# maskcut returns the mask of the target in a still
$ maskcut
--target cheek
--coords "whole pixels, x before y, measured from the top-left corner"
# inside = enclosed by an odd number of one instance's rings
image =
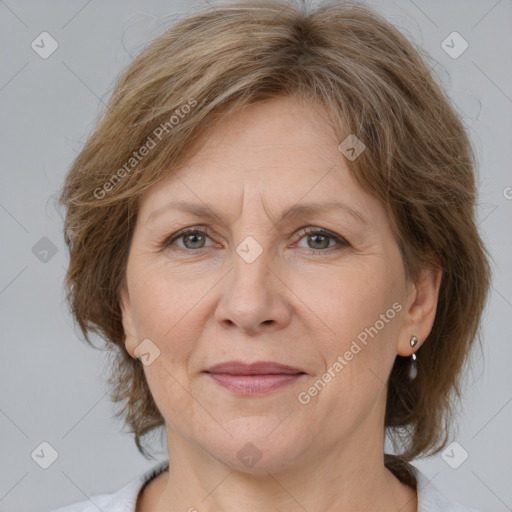
[[[200,335],[200,324],[190,321],[193,314],[193,307],[202,295],[196,288],[181,285],[175,274],[171,276],[169,271],[146,264],[132,272],[131,295],[136,321],[138,336],[140,340],[148,338],[158,347],[160,354],[150,365],[144,367],[146,378],[154,400],[168,425],[180,426],[181,430],[186,430],[186,421],[183,425],[183,417],[190,421],[195,417],[196,413],[188,391],[190,384],[188,370],[188,363],[196,347],[196,343]]]
[[[392,278],[392,273],[387,271],[384,265],[369,265],[360,267],[357,271],[345,272],[340,272],[339,277],[335,276],[330,280],[327,288],[323,290],[323,299],[319,300],[318,312],[323,312],[333,331],[344,338],[356,338],[359,334],[375,324],[389,309],[393,309],[388,316],[395,317],[393,305],[400,297],[398,292],[399,288]],[[389,327],[391,321],[384,325]],[[378,326],[382,327],[380,321]]]
[[[340,431],[348,433],[362,422],[382,396],[395,356],[395,341],[400,328],[400,308],[398,288],[384,268],[376,265],[374,261],[372,266],[358,272],[342,273],[339,278],[331,280],[324,293],[325,301],[312,302],[322,316],[322,321],[330,327],[325,336],[317,338],[317,348],[322,354],[325,367],[310,383],[311,387],[303,389],[302,400],[311,400],[307,406],[311,413],[321,419],[325,436],[339,436]]]
[[[149,329],[153,332],[161,335],[170,329],[179,327],[178,320],[187,314],[200,297],[199,293],[193,283],[188,282],[188,286],[183,285],[176,273],[162,265],[149,264],[141,260],[140,262],[135,261],[130,276],[130,296],[135,307],[137,323],[141,329]]]
[[[331,279],[321,298],[312,302],[322,321],[328,327],[320,349],[323,353],[325,367],[340,377],[332,380],[343,381],[342,386],[357,390],[362,386],[371,386],[369,379],[377,383],[387,380],[387,374],[396,355],[396,342],[401,326],[401,312],[404,308],[401,303],[400,284],[392,270],[392,264],[386,264],[385,259],[374,259],[371,263],[350,272],[339,272],[339,277]],[[341,365],[344,369],[335,371],[331,366],[342,357]]]
[[[191,283],[187,286],[182,285],[176,275],[164,270],[147,266],[143,271],[132,273],[131,297],[137,333],[140,340],[148,338],[154,342],[165,356],[166,366],[188,358],[193,349],[195,341],[198,339],[201,326],[196,322],[192,322],[193,310],[204,292],[204,287],[199,284],[195,286]]]

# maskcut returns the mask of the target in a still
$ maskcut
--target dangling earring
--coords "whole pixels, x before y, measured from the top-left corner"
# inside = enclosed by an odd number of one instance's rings
[[[415,380],[417,373],[417,362],[416,364],[417,357],[415,353],[413,351],[412,356],[412,361],[409,368],[409,376],[411,380]],[[410,343],[411,347],[415,347],[419,340],[416,336],[412,336],[410,340]]]

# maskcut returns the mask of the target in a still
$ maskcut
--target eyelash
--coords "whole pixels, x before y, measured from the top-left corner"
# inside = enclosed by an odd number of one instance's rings
[[[206,226],[194,226],[196,227],[187,228],[176,233],[166,238],[163,242],[159,244],[160,250],[164,250],[171,247],[173,242],[187,235],[194,234],[204,234],[210,238],[210,232]],[[320,228],[307,227],[300,230],[296,235],[301,235],[299,241],[307,235],[318,235],[330,238],[336,241],[339,249],[346,247],[350,247],[350,244],[342,237]],[[312,254],[319,255],[331,252],[335,248],[334,246],[321,250],[310,249]],[[192,249],[177,247],[178,250],[189,252],[199,252],[206,248]]]

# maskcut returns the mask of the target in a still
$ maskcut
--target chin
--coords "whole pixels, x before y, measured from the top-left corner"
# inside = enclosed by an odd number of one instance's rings
[[[268,471],[272,473],[281,471],[293,465],[305,450],[306,440],[297,435],[290,435],[291,433],[289,425],[285,426],[281,419],[271,416],[257,418],[253,417],[238,418],[225,425],[226,429],[231,435],[226,433],[221,439],[217,439],[218,443],[211,439],[209,443],[203,445],[205,449],[223,463],[240,472],[266,475]]]

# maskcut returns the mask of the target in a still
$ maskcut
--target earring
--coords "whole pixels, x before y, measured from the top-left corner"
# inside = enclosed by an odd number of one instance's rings
[[[416,364],[417,357],[415,353],[413,351],[412,356],[412,361],[409,368],[409,376],[411,380],[414,380],[417,374],[417,362]],[[410,343],[411,347],[415,347],[419,340],[416,336],[412,336],[410,340]]]

